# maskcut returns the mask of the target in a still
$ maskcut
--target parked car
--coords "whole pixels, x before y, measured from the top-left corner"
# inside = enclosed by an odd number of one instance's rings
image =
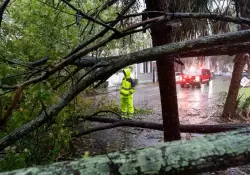
[[[218,71],[214,73],[216,76],[222,76],[223,74],[223,72],[222,71]]]
[[[175,75],[176,83],[179,83],[180,82],[181,72],[175,72]]]
[[[191,85],[192,87],[197,86],[199,88],[200,88],[202,84],[209,84],[209,83],[211,79],[211,73],[209,69],[197,68],[190,68],[192,69],[188,69],[181,77],[180,80],[180,84],[181,88],[183,88],[187,85]]]

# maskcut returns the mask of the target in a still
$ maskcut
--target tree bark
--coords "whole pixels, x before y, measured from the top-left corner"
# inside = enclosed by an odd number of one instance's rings
[[[102,175],[117,174],[123,175],[127,174],[132,175],[145,174],[149,175],[162,174],[174,175],[181,174],[192,174],[210,171],[214,171],[223,170],[227,168],[248,164],[250,160],[250,136],[249,138],[250,131],[249,127],[240,130],[194,138],[187,140],[176,141],[165,143],[161,143],[152,147],[128,150],[101,155],[74,161],[61,162],[50,165],[40,166],[17,170],[16,171],[1,173],[1,175],[30,174],[74,174],[89,175],[104,174]]]
[[[223,117],[228,117],[226,116],[234,115],[236,111],[236,106],[238,94],[240,86],[240,82],[242,78],[242,74],[244,67],[247,62],[249,58],[248,54],[242,54],[235,57],[235,61],[233,73],[230,85],[228,94],[225,105],[223,111]],[[249,0],[245,1],[241,0],[238,0],[237,5],[239,5],[237,10],[239,10],[240,11],[241,17],[249,17],[250,15],[249,6],[250,8]],[[241,25],[240,29],[243,30],[249,29],[249,26]]]
[[[223,117],[229,117],[236,114],[236,106],[238,94],[240,86],[240,82],[242,78],[242,72],[246,62],[246,59],[249,57],[245,55],[247,54],[240,54],[235,57],[235,61],[234,66],[232,77],[230,84],[230,85],[227,98],[225,104],[223,111]]]
[[[246,62],[247,62],[248,75],[248,79],[250,79],[250,58],[248,58]]]
[[[169,141],[178,140],[182,137],[180,136],[179,123],[178,107],[177,98],[176,86],[175,75],[175,69],[174,60],[158,59],[157,61],[157,65],[159,85],[161,101],[162,113],[164,133],[164,141]],[[151,26],[151,34],[154,47],[164,45],[172,42],[172,28],[164,23],[163,21],[162,23],[158,23]],[[147,10],[152,11],[163,11],[168,12],[168,5],[169,5],[167,0],[146,0]],[[156,17],[155,14],[150,14],[149,17],[152,18]],[[167,57],[167,55],[163,55],[162,57]]]
[[[245,43],[234,44],[226,45],[221,45],[213,47],[210,47],[202,49],[192,50],[181,53],[183,52],[181,52],[174,54],[165,54],[168,55],[167,59],[172,59],[175,57],[185,58],[188,57],[197,57],[200,55],[207,56],[226,55],[232,56],[233,55],[241,53],[245,53],[246,51],[250,50],[250,44],[249,42],[245,42]],[[92,67],[99,63],[108,61],[116,59],[121,59],[119,58],[123,56],[113,57],[90,57],[86,56],[88,57],[84,57],[77,60],[73,63],[71,64],[81,68],[88,67]],[[213,66],[215,66],[215,62],[212,62]]]

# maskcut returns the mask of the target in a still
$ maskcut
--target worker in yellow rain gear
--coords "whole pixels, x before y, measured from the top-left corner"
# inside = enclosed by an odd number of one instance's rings
[[[133,95],[135,92],[134,88],[135,86],[134,82],[131,78],[131,70],[128,68],[127,68],[123,70],[124,76],[124,78],[123,78],[120,90],[120,99],[122,114],[122,118],[127,118],[132,119],[133,117],[134,112],[133,99]]]

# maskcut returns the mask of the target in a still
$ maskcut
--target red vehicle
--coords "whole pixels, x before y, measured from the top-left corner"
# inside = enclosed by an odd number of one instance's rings
[[[180,77],[180,84],[181,88],[184,88],[186,84],[187,85],[191,85],[192,87],[197,86],[199,89],[203,83],[209,85],[209,81],[211,80],[211,73],[209,69],[197,68],[199,69],[193,68],[189,69]]]

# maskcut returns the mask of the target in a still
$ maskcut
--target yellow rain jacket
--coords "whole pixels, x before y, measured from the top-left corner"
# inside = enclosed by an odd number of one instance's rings
[[[124,78],[123,78],[120,90],[121,103],[122,117],[126,119],[128,114],[129,118],[132,118],[134,113],[133,99],[133,95],[135,92],[134,87],[136,86],[131,78],[131,70],[129,69],[125,69],[123,70],[124,76]]]

